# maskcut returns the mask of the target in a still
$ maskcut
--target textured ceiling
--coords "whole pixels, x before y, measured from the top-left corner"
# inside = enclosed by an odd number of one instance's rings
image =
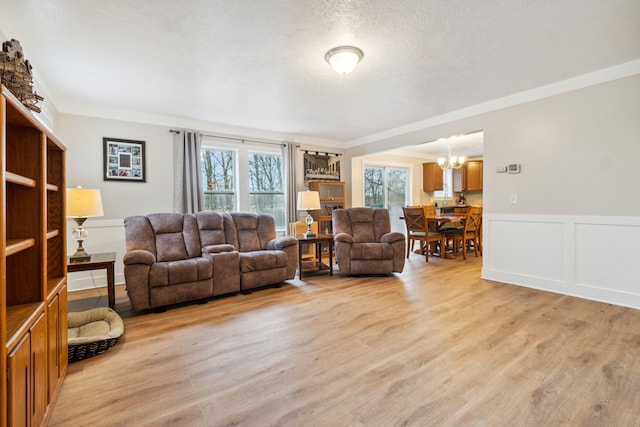
[[[0,5],[0,30],[8,37],[20,40],[27,56],[60,111],[82,114],[86,111],[115,110],[205,121],[345,142],[494,99],[640,58],[640,1],[634,0],[368,0],[281,0],[261,1],[239,0],[1,0]],[[325,51],[342,44],[354,44],[364,50],[364,59],[352,74],[343,77],[335,73],[324,60]]]

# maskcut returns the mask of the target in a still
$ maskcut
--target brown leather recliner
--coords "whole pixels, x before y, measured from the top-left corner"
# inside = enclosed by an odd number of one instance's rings
[[[391,232],[389,213],[387,209],[362,208],[334,209],[332,213],[332,219],[334,235],[335,252],[340,272],[349,275],[386,274],[403,271],[405,259],[404,255],[405,237],[403,233]]]

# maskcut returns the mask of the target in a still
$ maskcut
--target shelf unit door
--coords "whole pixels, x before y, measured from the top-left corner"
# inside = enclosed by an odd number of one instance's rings
[[[27,333],[7,357],[8,365],[8,371],[7,393],[8,397],[7,412],[7,425],[12,426],[29,426],[31,407],[31,364],[30,337]]]

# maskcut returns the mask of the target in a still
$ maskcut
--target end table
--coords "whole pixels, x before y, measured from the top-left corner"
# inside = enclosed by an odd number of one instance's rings
[[[90,259],[81,261],[73,262],[70,257],[67,260],[67,272],[77,272],[93,270],[106,269],[107,273],[108,303],[109,307],[113,308],[115,304],[115,277],[114,266],[116,258],[116,252],[110,252],[106,253],[95,253],[90,255]]]
[[[313,237],[306,237],[303,235],[297,235],[295,236],[298,241],[298,253],[299,277],[301,280],[304,272],[328,270],[330,275],[333,275],[333,235],[325,234],[319,234]],[[304,266],[303,261],[303,244],[316,244],[316,251],[317,261],[311,266],[308,265]],[[327,245],[329,258],[329,265],[324,264],[321,259],[322,253],[321,251],[323,243]]]

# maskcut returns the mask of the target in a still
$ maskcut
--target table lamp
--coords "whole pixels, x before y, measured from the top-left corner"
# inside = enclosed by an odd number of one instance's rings
[[[307,210],[307,215],[305,221],[308,226],[307,232],[303,234],[306,237],[317,237],[311,230],[311,225],[313,222],[313,218],[310,213],[311,210],[320,210],[321,208],[320,200],[319,196],[319,192],[315,191],[305,191],[301,192],[298,192],[297,206],[297,210]]]
[[[78,244],[76,252],[70,256],[70,261],[73,262],[85,261],[90,259],[90,254],[87,253],[83,247],[83,242],[88,235],[88,231],[83,228],[84,223],[88,217],[98,217],[104,215],[100,189],[87,189],[80,187],[75,188],[67,188],[66,193],[66,209],[67,217],[73,219],[77,225],[71,235],[77,240]]]

